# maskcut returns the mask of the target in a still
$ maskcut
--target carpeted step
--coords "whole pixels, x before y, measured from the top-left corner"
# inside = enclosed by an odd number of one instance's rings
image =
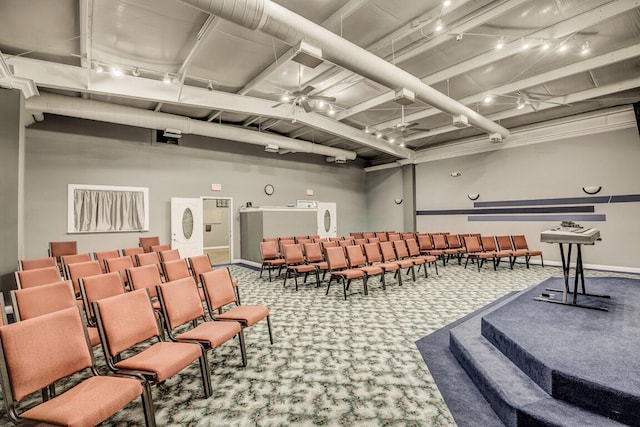
[[[639,349],[637,307],[640,300],[640,281],[620,278],[587,278],[587,289],[601,294],[613,294],[612,299],[603,301],[593,299],[595,304],[606,304],[609,311],[599,311],[540,302],[532,300],[549,286],[562,287],[561,278],[553,278],[521,294],[510,304],[486,313],[481,322],[481,333],[489,342],[552,397],[631,426],[640,426],[640,382],[635,374],[640,366],[635,349]],[[580,301],[590,303],[589,298],[580,295]]]
[[[472,318],[450,331],[450,350],[501,419],[508,426],[589,426],[618,426],[622,424],[580,408],[552,398],[486,339],[480,335],[481,316],[497,308],[492,308]]]

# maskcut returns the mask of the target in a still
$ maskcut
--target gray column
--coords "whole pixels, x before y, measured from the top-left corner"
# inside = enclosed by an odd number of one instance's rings
[[[402,173],[403,213],[403,225],[404,227],[402,231],[409,232],[416,231],[416,197],[415,164],[402,165]]]
[[[24,181],[24,129],[22,117],[24,109],[24,98],[19,90],[0,89],[0,216],[0,289],[4,292],[15,288],[15,284],[13,272],[17,269],[17,261],[23,252],[23,217],[24,201],[23,197]]]

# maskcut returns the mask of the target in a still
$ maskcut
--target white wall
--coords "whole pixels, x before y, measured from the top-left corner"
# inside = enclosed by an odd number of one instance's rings
[[[150,144],[151,133],[140,129],[50,116],[42,123],[26,129],[25,216],[26,232],[25,258],[45,256],[48,242],[55,240],[77,240],[80,252],[137,246],[139,233],[66,234],[67,184],[124,185],[150,187],[150,231],[145,235],[159,235],[162,243],[169,242],[170,224],[170,197],[233,197],[234,260],[240,257],[239,208],[250,200],[254,206],[265,205],[282,206],[300,199],[310,199],[337,203],[338,233],[345,234],[360,228],[362,219],[366,218],[365,191],[365,175],[361,166],[356,164],[336,165],[327,163],[319,156],[265,154],[261,147],[189,136],[183,138],[191,147],[161,146]],[[263,188],[266,183],[272,183],[276,189],[272,196],[265,195]],[[222,183],[222,192],[211,192],[211,183]],[[312,197],[305,196],[307,188],[315,190]]]
[[[582,186],[601,185],[603,190],[598,195],[640,194],[640,140],[636,127],[610,132],[584,136],[424,163],[416,165],[417,199],[417,210],[454,209],[471,209],[474,203],[467,198],[467,193],[480,193],[479,201],[489,201],[581,197],[587,196],[582,190]],[[640,268],[640,258],[637,244],[640,240],[640,202],[609,204],[595,204],[595,213],[606,215],[606,222],[578,222],[582,225],[600,229],[603,240],[592,247],[586,247],[583,252],[585,264],[627,268]],[[467,215],[417,216],[417,231],[479,232],[483,234],[526,234],[529,246],[544,250],[546,260],[560,261],[558,245],[539,243],[540,232],[558,224],[558,222],[467,222]],[[453,179],[450,174],[458,170],[462,176]]]

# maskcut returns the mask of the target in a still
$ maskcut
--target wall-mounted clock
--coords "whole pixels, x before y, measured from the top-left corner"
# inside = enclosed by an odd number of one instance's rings
[[[266,195],[272,195],[274,192],[274,186],[270,184],[266,184],[264,188],[264,191]]]

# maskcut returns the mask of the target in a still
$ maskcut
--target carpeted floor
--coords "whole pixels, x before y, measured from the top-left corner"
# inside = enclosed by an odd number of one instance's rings
[[[415,283],[406,276],[402,288],[392,279],[387,280],[387,291],[381,289],[376,278],[369,281],[369,296],[362,295],[360,283],[354,283],[347,301],[343,300],[341,286],[332,286],[329,296],[325,296],[326,285],[319,289],[309,282],[296,292],[290,280],[284,289],[281,280],[271,282],[258,278],[258,271],[240,266],[231,266],[232,273],[239,282],[243,304],[262,304],[270,307],[275,343],[270,346],[266,324],[258,324],[246,331],[248,367],[241,368],[238,344],[232,341],[209,353],[214,393],[209,399],[203,399],[197,364],[153,389],[157,425],[204,426],[453,426],[455,422],[415,344],[421,338],[512,291],[526,288],[560,272],[558,268],[516,265],[513,271],[502,265],[496,272],[487,267],[480,272],[473,267],[466,269],[453,263],[446,267],[440,266],[440,276],[431,269],[427,280],[421,274]],[[109,426],[144,425],[140,405],[131,405],[103,424]],[[96,349],[97,360],[102,364],[101,349]],[[0,420],[9,425],[3,408]],[[587,275],[613,275],[588,271]]]

